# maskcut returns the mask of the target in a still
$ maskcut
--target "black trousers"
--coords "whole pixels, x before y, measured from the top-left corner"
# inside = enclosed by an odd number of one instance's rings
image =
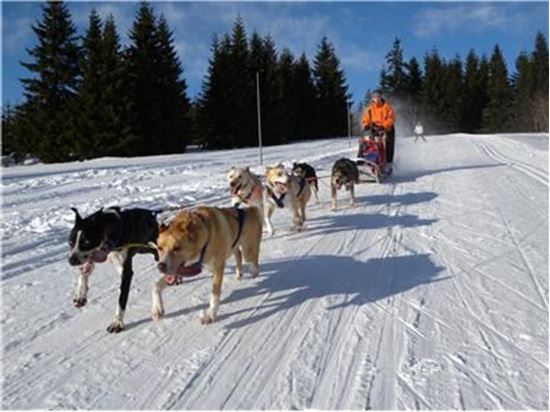
[[[389,164],[389,162],[393,162],[395,143],[395,129],[393,126],[391,129],[386,132],[386,160]]]

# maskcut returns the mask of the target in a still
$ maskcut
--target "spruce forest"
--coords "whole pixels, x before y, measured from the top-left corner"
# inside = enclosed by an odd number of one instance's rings
[[[128,34],[129,45],[122,47],[114,16],[110,15],[103,21],[94,9],[90,13],[86,32],[78,34],[66,4],[62,2],[46,2],[40,20],[33,27],[37,42],[21,63],[32,75],[21,80],[25,89],[23,103],[2,108],[2,155],[12,155],[18,161],[29,155],[46,163],[88,159],[106,156],[138,156],[181,153],[190,145],[213,149],[254,146],[258,143],[257,85],[261,96],[261,126],[263,145],[275,145],[298,140],[348,136],[348,108],[352,101],[344,71],[331,41],[325,37],[319,40],[316,54],[311,62],[305,54],[294,56],[287,47],[279,51],[273,39],[255,32],[247,33],[244,20],[237,16],[230,33],[212,39],[210,57],[200,93],[194,100],[189,99],[182,62],[175,49],[172,30],[163,16],[157,14],[150,4],[142,2]],[[420,62],[415,56],[405,61],[400,39],[396,39],[381,64],[379,87],[395,108],[403,130],[411,130],[417,120],[422,119],[429,133],[451,133],[548,132],[548,46],[546,37],[540,31],[534,40],[533,50],[520,52],[512,72],[506,67],[501,48],[496,44],[490,56],[479,55],[472,49],[464,59],[457,55],[448,61],[434,49],[428,51]],[[369,89],[364,96],[355,96],[357,109],[353,116],[356,123],[362,106],[370,97]]]

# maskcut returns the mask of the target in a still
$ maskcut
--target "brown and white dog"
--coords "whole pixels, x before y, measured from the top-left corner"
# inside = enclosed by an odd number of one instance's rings
[[[231,204],[235,207],[240,207],[241,205],[258,207],[263,212],[263,186],[259,177],[250,171],[249,167],[244,168],[240,167],[232,167],[228,173],[227,177],[230,188],[231,196]]]
[[[199,274],[203,265],[212,272],[212,289],[209,308],[203,311],[200,318],[202,324],[216,321],[226,260],[233,254],[236,260],[236,275],[240,279],[242,275],[242,260],[249,262],[252,278],[259,275],[259,256],[262,231],[262,220],[261,211],[254,207],[240,209],[234,208],[219,208],[200,206],[195,208],[180,211],[168,226],[161,225],[157,242],[159,262],[157,267],[163,275],[158,279],[153,288],[152,318],[156,320],[164,316],[164,310],[162,300],[162,289],[171,284],[166,278],[173,276],[191,276]]]
[[[311,189],[304,178],[297,176],[288,174],[282,164],[271,167],[266,167],[265,176],[265,224],[270,235],[274,234],[274,230],[271,218],[275,208],[290,208],[293,215],[293,224],[291,230],[296,231],[300,231],[303,227],[306,217],[305,208],[311,196]]]

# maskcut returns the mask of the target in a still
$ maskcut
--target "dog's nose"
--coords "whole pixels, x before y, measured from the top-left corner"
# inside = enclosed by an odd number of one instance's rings
[[[157,267],[160,272],[165,273],[167,269],[167,265],[163,262],[159,262],[161,263],[158,263]]]
[[[79,264],[80,264],[80,260],[74,255],[72,255],[69,257],[69,261],[70,265],[75,266]]]

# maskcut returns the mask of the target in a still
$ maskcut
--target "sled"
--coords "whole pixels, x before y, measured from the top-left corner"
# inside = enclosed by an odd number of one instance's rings
[[[386,136],[384,131],[373,129],[369,134],[362,138],[359,146],[358,155],[354,160],[357,165],[359,173],[359,182],[375,182],[380,183],[389,175],[385,172],[386,166],[385,146]]]

